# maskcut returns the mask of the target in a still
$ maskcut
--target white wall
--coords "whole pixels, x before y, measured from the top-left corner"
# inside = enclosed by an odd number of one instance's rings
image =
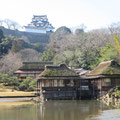
[[[29,32],[36,33],[42,33],[46,34],[46,30],[42,30],[32,29],[26,29],[25,27],[25,32]]]

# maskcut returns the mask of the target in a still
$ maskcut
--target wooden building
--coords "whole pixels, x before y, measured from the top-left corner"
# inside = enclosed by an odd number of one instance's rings
[[[98,97],[102,96],[107,92],[113,88],[117,86],[120,86],[120,65],[116,62],[112,60],[111,61],[101,62],[97,67],[84,77],[83,76],[82,81],[83,83],[85,79],[86,80],[88,81],[88,85],[92,92],[92,94],[94,97]]]
[[[58,66],[46,66],[45,70],[40,74],[37,80],[37,86],[39,91],[42,91],[42,93],[45,99],[79,99],[80,95],[80,79],[79,75],[78,75],[72,70],[68,68],[65,64],[62,64]]]
[[[21,66],[14,74],[18,75],[19,79],[19,80],[23,80],[24,79],[27,77],[31,77],[36,78],[40,73],[44,71],[45,67],[45,65],[50,65],[54,63],[52,62],[48,62],[44,61],[46,62],[23,62],[22,68]]]
[[[37,81],[37,87],[39,92],[40,90],[45,99],[86,99],[97,98],[103,95],[107,92],[113,88],[117,86],[120,86],[120,65],[116,62],[112,60],[111,61],[103,62],[100,63],[96,68],[86,75],[84,76],[80,76],[74,71],[70,69],[64,64],[58,65],[60,66],[56,66],[50,65],[52,66],[46,66],[44,71],[38,76]]]

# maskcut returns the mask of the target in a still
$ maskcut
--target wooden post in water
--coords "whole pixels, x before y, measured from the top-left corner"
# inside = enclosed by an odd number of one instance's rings
[[[102,95],[102,80],[100,78],[100,84],[101,82],[100,86],[101,84],[100,91],[100,98]]]
[[[95,80],[93,80],[93,99],[94,97],[94,86],[95,82],[94,84]]]
[[[37,81],[37,88],[39,88],[38,92],[39,90],[39,94],[37,102],[39,102],[43,103],[44,101],[44,97],[42,91],[42,82],[41,84],[42,80],[38,80],[40,81]]]
[[[39,94],[38,88],[39,90],[38,85],[38,79],[37,82],[37,90],[36,88],[37,92],[37,97]]]
[[[81,89],[82,87],[81,83],[82,83],[80,79],[80,101],[81,99]]]

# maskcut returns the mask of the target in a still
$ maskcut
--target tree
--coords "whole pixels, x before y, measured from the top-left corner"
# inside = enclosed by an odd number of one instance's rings
[[[2,29],[0,29],[0,43],[2,43],[2,40],[4,37]]]
[[[26,90],[27,91],[31,91],[35,90],[36,86],[36,81],[33,81],[31,77],[28,77],[22,81],[19,87],[19,89],[25,91]]]
[[[16,22],[14,21],[9,19],[5,19],[4,21],[3,19],[3,23],[6,28],[15,30],[19,28],[21,26]]]
[[[71,34],[71,30],[65,26],[63,26],[59,28],[51,35],[51,40],[60,40],[65,36]]]
[[[11,50],[8,54],[3,56],[1,60],[0,58],[0,66],[1,70],[0,68],[0,73],[5,73],[12,74],[22,65],[21,58],[21,57],[19,53],[18,54],[12,53]]]
[[[0,74],[1,76],[1,82],[5,84],[6,86],[9,80],[9,75],[7,74]]]
[[[84,30],[83,29],[79,29],[79,28],[75,30],[75,34],[78,35],[82,34],[83,32],[84,34]]]
[[[87,50],[83,50],[82,52],[81,50],[81,54],[78,59],[78,63],[79,67],[81,67],[85,69],[92,69],[99,63],[98,58],[99,58],[99,54],[97,54],[97,53],[93,51],[93,52]]]
[[[120,22],[116,23],[114,23],[110,25],[109,29],[111,36],[113,39],[113,43],[115,47],[117,52],[118,60],[120,63]]]
[[[32,80],[34,81],[31,81],[29,85],[29,89],[27,90],[31,91],[34,91],[37,85],[37,81],[36,80]]]
[[[40,61],[52,61],[55,55],[56,54],[52,51],[45,51],[44,53],[43,51],[42,58],[41,56]]]
[[[19,52],[19,53],[21,57],[21,61],[24,62],[25,61],[32,62],[35,61],[33,62],[37,61],[36,62],[40,61],[41,53],[40,53],[33,49],[24,49],[20,51]]]
[[[13,21],[12,21],[11,25],[13,30],[18,30],[16,29],[20,28],[20,26],[17,22]]]
[[[120,42],[118,37],[114,37],[114,41],[115,39],[114,44],[115,46],[119,56],[120,58]]]
[[[9,87],[10,86],[15,86],[13,87],[18,86],[20,85],[18,84],[20,84],[17,76],[10,76],[8,82],[7,81]]]
[[[14,52],[18,52],[24,48],[22,42],[23,41],[19,38],[14,38],[12,42],[12,46],[11,51]]]
[[[0,57],[5,54],[8,53],[9,49],[11,48],[12,40],[8,37],[7,36],[5,37],[2,30],[0,28]]]
[[[107,44],[102,50],[101,48],[100,55],[99,61],[101,61],[99,62],[112,60],[117,60],[117,56],[118,57],[116,48],[111,44]]]
[[[0,20],[0,26],[3,26],[3,20]]]
[[[44,50],[45,45],[41,43],[35,43],[34,45],[34,49],[39,52],[43,52]]]

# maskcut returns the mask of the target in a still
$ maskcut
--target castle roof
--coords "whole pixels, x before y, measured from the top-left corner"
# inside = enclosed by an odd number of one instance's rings
[[[47,17],[47,15],[33,15],[33,17]]]

